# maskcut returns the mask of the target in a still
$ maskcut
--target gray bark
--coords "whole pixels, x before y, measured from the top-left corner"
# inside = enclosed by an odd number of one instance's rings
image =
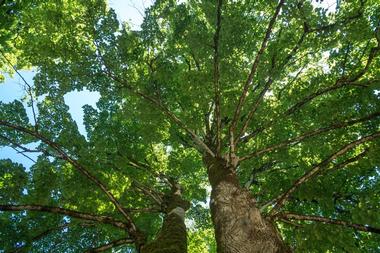
[[[271,221],[262,216],[258,208],[256,207],[255,202],[250,193],[239,185],[234,169],[227,166],[227,164],[224,159],[207,157],[204,160],[208,169],[209,178],[212,188],[210,206],[212,219],[215,231],[218,253],[273,253],[292,252],[284,243],[275,227]]]

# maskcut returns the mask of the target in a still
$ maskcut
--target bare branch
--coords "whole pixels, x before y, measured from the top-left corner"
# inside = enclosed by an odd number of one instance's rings
[[[244,86],[243,90],[238,102],[230,127],[229,131],[230,137],[230,148],[233,149],[229,152],[233,153],[235,152],[234,147],[235,140],[234,135],[235,130],[237,122],[241,112],[243,105],[248,93],[248,89],[253,80],[255,74],[262,55],[267,46],[268,41],[274,25],[278,15],[279,15],[281,9],[284,4],[285,0],[280,0],[276,8],[275,12],[270,21],[267,28],[264,38],[262,42],[261,47],[258,52],[252,65],[252,67]]]
[[[311,221],[320,222],[327,224],[339,225],[341,226],[353,228],[356,230],[360,231],[369,232],[380,234],[380,228],[372,227],[368,225],[365,225],[348,222],[346,221],[329,218],[324,217],[320,216],[308,215],[303,215],[291,213],[282,213],[284,214],[279,214],[278,217],[287,220]]]
[[[5,136],[0,134],[0,138],[1,138],[5,140],[11,144],[12,145],[20,149],[24,152],[33,153],[41,153],[42,151],[34,149],[30,149],[23,146],[15,142],[9,138]]]
[[[36,161],[34,159],[27,155],[26,156],[25,152],[33,153],[31,152],[40,152],[36,150],[32,150],[18,144],[14,142],[10,139],[5,136],[4,136],[0,134],[0,138],[1,138],[9,142],[11,145],[10,147],[14,150],[19,154],[20,154],[34,163],[36,163]],[[23,151],[18,150],[18,148],[22,150]]]
[[[35,211],[42,212],[59,214],[83,220],[94,221],[99,223],[112,225],[119,228],[124,229],[128,229],[130,225],[126,223],[108,216],[97,215],[86,213],[75,211],[73,210],[56,207],[37,205],[0,205],[0,211]]]
[[[159,213],[162,211],[158,208],[156,207],[148,207],[146,208],[123,208],[127,211],[125,212],[141,213]]]
[[[250,178],[244,185],[245,188],[249,189],[251,185],[255,182],[256,179],[255,178],[257,175],[258,174],[268,170],[269,169],[274,166],[277,162],[275,161],[271,161],[264,163],[264,164],[257,168],[255,168],[252,170]]]
[[[0,49],[0,53],[5,60],[8,65],[12,67],[12,68],[23,81],[27,87],[26,88],[27,92],[30,97],[31,101],[31,105],[34,122],[34,125],[37,132],[38,130],[38,123],[36,113],[34,105],[34,99],[32,91],[32,87],[26,80],[18,70],[6,56],[4,52]]]
[[[363,143],[368,142],[380,137],[380,132],[376,132],[372,134],[364,137],[363,137],[344,146],[344,147],[337,151],[305,173],[304,175],[297,179],[291,187],[287,191],[276,198],[276,203],[271,212],[272,213],[281,208],[285,203],[293,192],[302,184],[308,181],[325,167],[331,162],[351,149]]]
[[[220,100],[221,94],[220,85],[219,54],[220,31],[221,29],[221,14],[222,4],[223,0],[217,0],[216,26],[216,30],[214,36],[214,92],[215,112],[214,110],[215,119],[214,119],[216,127],[216,156],[220,156],[221,142],[221,104]]]
[[[128,222],[128,228],[131,235],[137,235],[137,228],[128,213],[126,213],[122,206],[118,201],[102,182],[94,176],[76,160],[70,157],[66,152],[62,150],[58,144],[50,140],[44,136],[37,132],[8,122],[0,119],[0,125],[8,127],[17,131],[25,133],[30,135],[40,140],[48,145],[60,155],[60,158],[66,161],[71,164],[75,168],[96,185],[103,191],[118,210],[124,217]]]
[[[86,251],[88,253],[103,252],[109,249],[111,249],[117,246],[119,246],[127,244],[131,244],[135,242],[133,239],[127,238],[123,238],[121,239],[115,240],[109,243]]]
[[[321,128],[301,134],[301,135],[294,138],[289,139],[283,142],[270,146],[247,155],[240,158],[240,161],[242,161],[261,155],[265,153],[270,152],[283,147],[296,144],[304,140],[321,134],[329,131],[338,129],[342,128],[373,119],[379,117],[380,117],[380,112],[376,112],[361,118],[335,123],[329,126]]]

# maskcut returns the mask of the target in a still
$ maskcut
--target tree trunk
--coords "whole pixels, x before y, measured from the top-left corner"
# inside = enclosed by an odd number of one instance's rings
[[[165,195],[164,200],[164,207],[165,215],[162,227],[158,235],[153,241],[142,247],[141,253],[187,253],[187,234],[186,227],[184,222],[185,212],[190,206],[189,202],[182,199],[181,194],[179,188],[169,194]]]
[[[289,248],[284,244],[279,234],[271,221],[264,218],[255,204],[255,202],[250,193],[245,189],[241,188],[234,169],[228,166],[225,160],[221,158],[204,157],[204,161],[208,169],[208,175],[212,188],[210,205],[212,221],[214,226],[218,253],[274,253],[291,252]]]

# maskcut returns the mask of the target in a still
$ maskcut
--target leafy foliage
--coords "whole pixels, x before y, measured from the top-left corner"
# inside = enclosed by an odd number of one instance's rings
[[[2,53],[2,69],[11,73],[9,62],[17,62],[19,66],[32,66],[38,69],[34,81],[33,94],[42,98],[35,106],[38,110],[36,122],[30,121],[20,100],[5,104],[0,102],[0,145],[12,147],[25,154],[36,153],[38,158],[30,169],[6,159],[0,162],[0,205],[37,205],[61,207],[73,211],[107,216],[119,220],[128,219],[120,210],[118,204],[126,210],[137,227],[151,240],[157,237],[164,216],[156,198],[169,192],[167,178],[175,179],[183,187],[185,199],[193,203],[186,216],[191,227],[188,233],[189,252],[217,252],[208,209],[199,204],[207,201],[209,186],[206,169],[202,160],[208,151],[227,158],[233,152],[239,161],[236,170],[241,184],[249,190],[265,214],[270,215],[280,209],[274,218],[284,240],[298,252],[377,252],[380,246],[378,235],[347,227],[302,220],[292,221],[281,214],[290,213],[326,217],[371,227],[380,227],[379,204],[380,180],[380,142],[376,138],[380,129],[379,103],[380,75],[380,3],[376,1],[339,1],[335,10],[327,10],[310,1],[286,1],[271,29],[264,47],[263,39],[278,1],[222,1],[220,36],[216,36],[215,14],[218,5],[211,1],[157,1],[147,9],[141,30],[132,30],[127,23],[120,24],[114,11],[102,0],[48,1],[12,2],[0,0],[0,15],[6,17],[0,25],[0,41]],[[0,251],[18,249],[28,252],[77,252],[109,243],[116,239],[133,235],[129,230],[56,213],[39,213],[31,211],[11,212],[1,211]],[[83,106],[86,133],[80,133],[63,98],[65,93],[84,89],[98,92],[102,96],[95,107]],[[317,172],[286,194],[298,180],[315,168]],[[372,137],[334,156],[344,146],[372,135]],[[137,249],[133,246],[121,246],[125,253]],[[221,109],[221,117],[216,112],[216,103]],[[231,128],[236,136],[231,144]],[[217,138],[221,144],[221,150],[216,149]],[[31,143],[37,144],[35,149],[28,148]],[[118,202],[110,200],[109,192]],[[257,59],[256,70],[251,66]],[[241,111],[237,113],[242,96]]]

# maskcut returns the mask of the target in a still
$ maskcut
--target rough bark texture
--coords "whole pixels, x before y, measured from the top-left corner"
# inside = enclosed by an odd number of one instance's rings
[[[272,223],[261,215],[259,209],[256,208],[254,200],[248,191],[240,187],[235,173],[233,169],[228,167],[224,159],[208,157],[204,159],[208,169],[209,178],[212,188],[210,205],[212,218],[215,230],[218,253],[275,253],[290,252],[289,248],[285,245]]]
[[[179,190],[166,195],[164,201],[164,208],[166,213],[161,230],[155,240],[142,247],[141,253],[187,253],[187,234],[186,227],[184,221],[185,212],[189,207],[189,202],[182,199],[181,195]]]

